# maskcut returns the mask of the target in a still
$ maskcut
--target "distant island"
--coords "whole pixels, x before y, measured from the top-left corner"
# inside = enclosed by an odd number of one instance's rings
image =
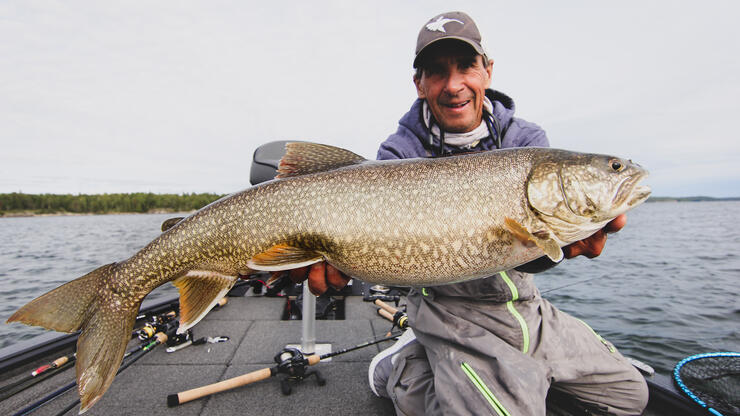
[[[0,195],[0,217],[9,217],[43,215],[71,215],[94,214],[135,213],[183,212],[196,210],[224,196],[220,194],[206,193],[165,194],[145,193],[80,194],[40,194],[6,193]],[[718,198],[700,196],[692,197],[650,197],[646,202],[693,202],[716,201],[740,201],[740,197]]]
[[[696,202],[719,201],[740,201],[740,197],[733,197],[719,198],[703,196],[679,197],[654,197],[650,196],[646,202]]]
[[[7,193],[0,195],[0,217],[4,216],[8,217],[42,215],[89,214],[135,213],[180,212],[194,211],[224,196],[212,193],[172,194],[132,193],[94,194],[41,194]]]

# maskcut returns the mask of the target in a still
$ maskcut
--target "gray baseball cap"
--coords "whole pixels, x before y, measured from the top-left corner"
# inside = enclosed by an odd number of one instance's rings
[[[445,39],[455,39],[467,43],[478,53],[482,55],[486,54],[482,44],[481,34],[472,18],[464,12],[454,11],[438,15],[429,20],[421,29],[418,36],[413,67],[416,68],[419,63],[419,57],[424,50],[435,42]]]

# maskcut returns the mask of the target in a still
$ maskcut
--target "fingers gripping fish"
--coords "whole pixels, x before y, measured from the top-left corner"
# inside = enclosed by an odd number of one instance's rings
[[[545,254],[555,261],[563,259],[561,247],[595,233],[610,220],[646,200],[651,190],[638,184],[648,172],[632,162],[615,157],[541,148],[508,149],[435,159],[409,159],[393,161],[369,161],[347,150],[310,143],[290,143],[278,169],[278,178],[221,199],[183,219],[167,224],[166,231],[129,259],[105,265],[28,303],[7,320],[65,332],[82,331],[78,340],[76,372],[82,413],[91,407],[109,388],[120,364],[142,299],[155,288],[170,281],[179,289],[181,310],[181,333],[196,324],[234,284],[238,275],[258,270],[287,270],[325,260],[345,273],[371,283],[418,286],[440,285],[487,276],[531,261]]]

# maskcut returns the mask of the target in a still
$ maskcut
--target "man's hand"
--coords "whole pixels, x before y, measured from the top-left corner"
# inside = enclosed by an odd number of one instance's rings
[[[621,214],[608,223],[605,227],[584,240],[578,241],[567,246],[563,247],[564,258],[569,259],[581,255],[591,258],[596,257],[600,255],[606,243],[608,233],[613,233],[618,231],[623,228],[626,224],[627,219],[625,214]]]
[[[351,279],[334,267],[325,262],[320,262],[310,266],[294,269],[289,271],[289,277],[293,282],[298,283],[308,279],[309,290],[315,295],[318,296],[324,293],[331,287],[337,290],[343,289]]]

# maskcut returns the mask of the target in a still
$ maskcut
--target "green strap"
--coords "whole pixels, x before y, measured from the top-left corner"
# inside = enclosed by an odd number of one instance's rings
[[[530,340],[529,335],[528,326],[525,320],[517,310],[514,305],[514,301],[518,300],[518,291],[512,280],[510,278],[504,270],[500,274],[502,278],[509,288],[513,299],[506,304],[509,311],[519,323],[522,333],[522,353],[528,353]]]
[[[488,402],[496,413],[498,416],[510,416],[509,412],[504,407],[487,386],[467,362],[463,362],[461,365],[462,369],[474,385]]]

